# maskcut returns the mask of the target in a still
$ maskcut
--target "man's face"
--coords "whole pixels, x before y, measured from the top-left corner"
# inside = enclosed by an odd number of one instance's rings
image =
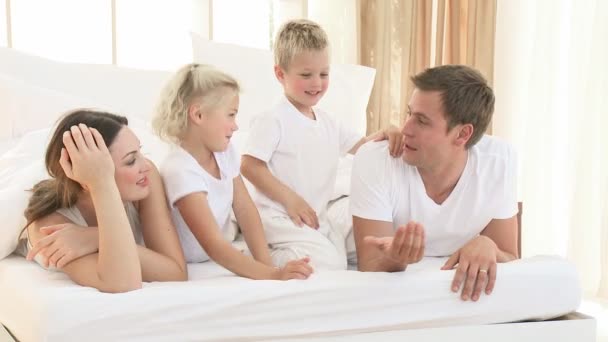
[[[415,88],[408,105],[408,115],[401,130],[404,135],[404,152],[402,157],[404,161],[410,165],[423,169],[432,169],[442,164],[451,157],[455,147],[454,143],[457,133],[457,129],[447,130],[448,124],[445,116],[440,91],[422,91]]]

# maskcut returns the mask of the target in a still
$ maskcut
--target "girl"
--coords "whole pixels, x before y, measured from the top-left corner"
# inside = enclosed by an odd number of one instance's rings
[[[143,281],[178,281],[187,280],[187,271],[181,247],[166,204],[163,186],[160,175],[154,165],[140,154],[140,141],[127,126],[128,122],[125,117],[87,110],[78,110],[68,114],[59,122],[47,148],[45,162],[50,178],[35,185],[25,213],[26,220],[28,259],[34,259],[43,266],[62,271],[78,284],[94,287],[104,292],[123,292],[141,288]],[[146,247],[136,244],[141,242],[141,234]]]
[[[211,259],[239,276],[255,279],[305,279],[313,272],[306,257],[287,264],[281,269],[273,267],[258,212],[249,195],[240,174],[240,157],[230,142],[232,135],[238,128],[235,121],[239,102],[239,85],[232,77],[209,66],[190,63],[178,71],[163,90],[153,123],[156,133],[162,138],[176,144],[161,167],[161,173],[187,262],[201,262]],[[233,210],[253,258],[243,254],[223,238],[222,232],[228,229],[231,208]]]

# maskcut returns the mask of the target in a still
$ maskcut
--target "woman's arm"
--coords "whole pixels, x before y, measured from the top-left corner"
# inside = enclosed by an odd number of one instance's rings
[[[141,262],[143,281],[183,281],[188,279],[185,259],[177,233],[170,214],[161,177],[157,169],[152,162],[148,161],[150,168],[148,175],[150,187],[150,192],[148,196],[139,202],[139,212],[142,232],[146,247],[138,246],[138,253]]]
[[[234,191],[233,202],[232,206],[238,223],[249,249],[256,260],[268,266],[273,266],[263,228],[259,214],[254,204],[240,175],[233,179]]]
[[[105,292],[123,292],[141,288],[142,284],[141,271],[137,249],[127,216],[117,187],[114,178],[114,164],[101,135],[94,129],[90,129],[83,125],[71,127],[71,132],[66,132],[63,137],[63,142],[65,146],[61,153],[60,163],[67,176],[85,186],[88,190],[95,208],[99,230],[99,252],[80,258],[65,266],[63,270],[70,278],[79,284],[86,286],[91,286]],[[32,224],[32,243],[36,243],[41,236],[38,227],[67,222],[57,214],[52,214]]]

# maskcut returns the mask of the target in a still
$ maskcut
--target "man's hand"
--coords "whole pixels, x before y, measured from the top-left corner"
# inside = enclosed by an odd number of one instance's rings
[[[480,235],[470,241],[450,257],[441,269],[444,270],[451,270],[458,264],[451,287],[452,292],[458,292],[464,281],[464,284],[461,295],[462,300],[468,300],[470,297],[473,301],[477,301],[483,289],[487,295],[491,294],[495,284],[497,269],[497,257],[498,247],[491,239],[483,235]]]
[[[405,266],[420,261],[424,255],[425,238],[424,229],[421,224],[411,221],[405,226],[400,226],[396,231],[394,237],[381,237],[365,236],[364,243],[374,246],[384,254],[384,257],[398,264]]]

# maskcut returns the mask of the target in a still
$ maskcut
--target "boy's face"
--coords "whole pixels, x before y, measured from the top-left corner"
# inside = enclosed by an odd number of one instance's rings
[[[275,74],[283,86],[285,94],[291,103],[301,112],[305,114],[311,113],[311,107],[317,104],[325,93],[329,83],[329,58],[327,49],[322,50],[313,50],[305,51],[295,56],[292,60],[287,70],[275,65]]]

